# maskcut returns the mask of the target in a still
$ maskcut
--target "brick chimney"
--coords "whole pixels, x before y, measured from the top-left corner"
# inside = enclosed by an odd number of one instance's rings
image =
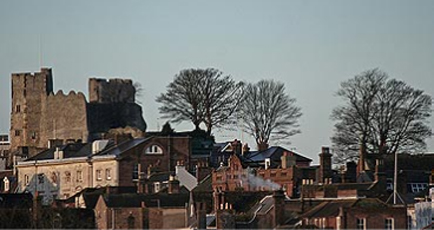
[[[208,162],[203,162],[199,161],[197,164],[196,169],[196,176],[198,183],[204,179],[206,177],[211,174],[212,169],[213,168],[209,167]]]
[[[378,187],[378,191],[381,193],[385,193],[387,188],[387,181],[386,174],[384,168],[384,160],[380,155],[380,159],[376,159],[375,171],[374,175],[375,179],[375,183],[376,182]]]
[[[257,145],[258,151],[260,151],[267,150],[269,146],[268,143],[261,143]]]
[[[273,228],[283,224],[284,220],[284,216],[285,198],[284,191],[280,189],[273,192],[274,206],[274,221]]]
[[[331,183],[332,175],[333,177],[332,167],[332,163],[331,159],[332,155],[330,152],[330,151],[329,147],[322,147],[321,153],[319,154],[320,160],[319,177],[319,181],[320,183],[329,184]]]
[[[235,140],[231,142],[231,146],[233,150],[233,153],[237,155],[240,155],[242,152],[242,145],[240,141],[236,139]]]
[[[347,162],[346,165],[345,179],[345,183],[355,183],[357,180],[357,165],[356,163],[351,161],[352,162]]]

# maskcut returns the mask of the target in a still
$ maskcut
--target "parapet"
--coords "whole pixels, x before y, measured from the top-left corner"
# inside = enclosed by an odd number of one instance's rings
[[[135,95],[136,91],[131,79],[121,79],[117,78],[106,80],[108,79],[96,78],[89,78],[89,103],[135,103]]]

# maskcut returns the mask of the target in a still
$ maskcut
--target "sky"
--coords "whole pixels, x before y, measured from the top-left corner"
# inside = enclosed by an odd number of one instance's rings
[[[80,91],[88,95],[88,77],[112,78],[117,77],[132,79],[142,85],[143,93],[139,98],[149,130],[161,129],[166,120],[160,118],[155,98],[162,93],[180,70],[190,68],[217,68],[237,81],[256,82],[262,79],[272,79],[285,83],[287,94],[297,99],[297,105],[301,107],[303,114],[299,121],[301,133],[288,139],[292,144],[280,144],[285,148],[294,150],[318,162],[318,154],[322,146],[331,146],[330,138],[333,134],[333,121],[329,118],[333,108],[344,103],[334,95],[342,82],[366,70],[379,67],[393,78],[402,80],[415,88],[424,90],[429,95],[434,96],[434,1],[405,1],[395,0],[373,1],[261,1],[247,0],[225,1],[74,1],[14,1],[0,1],[0,119],[0,133],[8,133],[10,125],[11,90],[10,79],[11,73],[24,72],[38,72],[41,66],[52,67],[55,91]],[[255,142],[248,134],[223,130],[214,130],[217,141],[240,139],[246,142],[255,150]],[[191,130],[194,126],[187,122],[172,125],[176,131]],[[428,139],[428,151],[434,152],[434,139]],[[431,125],[434,129],[434,118],[430,118]]]

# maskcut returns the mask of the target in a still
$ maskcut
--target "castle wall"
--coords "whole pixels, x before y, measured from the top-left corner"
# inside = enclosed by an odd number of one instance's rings
[[[47,97],[45,110],[42,116],[42,123],[44,124],[41,128],[41,134],[38,140],[41,147],[47,147],[49,140],[59,139],[64,141],[70,140],[87,142],[88,136],[86,106],[86,100],[84,94],[71,91],[67,96],[61,90],[55,94],[51,94]]]
[[[89,102],[92,103],[135,103],[135,95],[136,91],[131,79],[112,79],[108,80],[104,79],[90,78],[89,81]]]
[[[131,80],[117,79],[106,80],[93,78],[89,80],[89,89],[90,103],[86,102],[85,96],[81,93],[70,92],[67,96],[61,91],[53,95],[53,87],[52,70],[48,68],[42,68],[40,72],[34,73],[13,73],[11,78],[12,88],[12,103],[10,136],[11,142],[11,152],[18,150],[24,154],[34,155],[43,149],[49,147],[49,140],[59,140],[64,143],[68,141],[81,141],[86,142],[101,138],[109,129],[129,126],[138,128],[143,131],[147,128],[143,118],[141,106],[135,104],[135,89]],[[10,156],[9,166],[13,157]]]

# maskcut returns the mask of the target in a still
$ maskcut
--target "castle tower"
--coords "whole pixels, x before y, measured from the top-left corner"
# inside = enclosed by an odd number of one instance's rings
[[[39,136],[41,129],[41,113],[43,113],[46,99],[48,94],[52,93],[53,89],[52,70],[49,68],[41,68],[41,72],[31,73],[14,73],[11,78],[12,96],[11,124],[10,128],[11,152],[13,152],[24,146],[33,147],[37,147]]]
[[[105,80],[107,79],[89,78],[89,102],[92,103],[135,103],[135,96],[136,90],[132,82],[132,80],[128,79],[113,79]]]

